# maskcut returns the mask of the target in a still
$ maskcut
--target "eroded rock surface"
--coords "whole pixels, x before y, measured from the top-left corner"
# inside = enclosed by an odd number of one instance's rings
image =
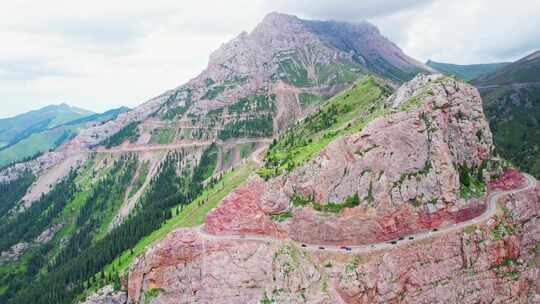
[[[491,133],[484,117],[481,100],[476,89],[471,86],[440,75],[425,76],[421,75],[402,87],[387,102],[393,108],[387,114],[374,120],[359,132],[336,140],[328,145],[318,156],[290,172],[265,182],[254,176],[249,185],[239,188],[215,211],[210,213],[206,226],[208,230],[233,233],[249,233],[246,223],[259,226],[258,235],[263,230],[262,223],[270,221],[272,215],[289,212],[293,215],[291,219],[281,223],[276,223],[277,229],[291,238],[306,243],[351,244],[361,244],[390,239],[419,230],[464,221],[482,214],[486,207],[482,199],[463,199],[460,195],[460,174],[457,167],[479,168],[491,158],[492,142]],[[346,208],[337,214],[318,211],[309,204],[302,207],[292,205],[293,197],[299,195],[321,205],[332,203],[341,204],[356,193],[360,201],[358,208]],[[252,221],[241,210],[248,207],[258,212]],[[214,227],[225,215],[227,224]]]
[[[127,293],[120,291],[115,291],[112,285],[107,285],[90,296],[83,302],[80,302],[80,304],[125,304],[127,301]]]
[[[190,229],[176,230],[138,259],[130,269],[128,294],[130,303],[220,303],[258,303],[266,299],[275,303],[537,303],[540,299],[540,253],[538,249],[540,242],[540,184],[531,190],[501,199],[506,209],[487,221],[442,235],[404,245],[398,245],[393,249],[356,254],[310,251],[287,241],[210,240]]]

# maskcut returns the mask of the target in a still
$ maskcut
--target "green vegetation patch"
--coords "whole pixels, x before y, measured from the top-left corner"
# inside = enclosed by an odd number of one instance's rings
[[[484,196],[486,187],[485,182],[483,178],[483,173],[487,165],[486,160],[477,168],[469,168],[466,163],[458,166],[459,177],[460,183],[459,196],[464,199],[477,198]]]
[[[522,170],[540,178],[540,119],[540,87],[535,87],[530,87],[517,89],[504,87],[486,91],[482,91],[484,110],[489,122],[497,152],[506,159],[510,160],[514,164]]]
[[[515,231],[516,227],[505,220],[504,219],[500,222],[492,229],[491,234],[494,240],[500,240],[502,239],[506,236],[512,235]]]
[[[19,202],[26,193],[29,187],[31,186],[35,179],[35,176],[29,171],[25,171],[22,175],[12,181],[0,183],[0,219]]]
[[[173,217],[165,222],[161,227],[142,239],[131,249],[127,250],[123,253],[105,268],[106,272],[111,272],[114,268],[120,272],[124,272],[128,267],[136,256],[144,252],[144,250],[176,228],[185,227],[193,227],[204,223],[207,213],[212,209],[216,207],[221,200],[245,181],[253,171],[253,166],[248,164],[237,168],[224,174],[221,179],[214,184],[204,190],[202,194],[185,206],[180,204],[172,208]]]
[[[336,63],[325,64],[327,65],[317,64],[316,69],[317,76],[319,83],[336,84],[351,83],[357,79],[360,75],[360,67],[358,64],[351,62],[344,63],[340,62],[334,62]]]
[[[476,230],[477,229],[476,225],[469,225],[465,227],[464,228],[463,230],[465,234],[473,234]]]
[[[152,288],[144,292],[144,299],[145,303],[149,303],[152,300],[156,298],[161,294],[165,292],[166,291],[162,288]]]
[[[350,89],[334,97],[317,112],[309,116],[300,123],[288,130],[271,144],[265,158],[265,166],[258,171],[260,176],[266,179],[279,175],[285,170],[290,170],[315,156],[332,141],[341,136],[357,132],[376,117],[383,115],[386,111],[383,105],[378,105],[377,102],[382,103],[384,97],[389,95],[390,89],[380,85],[374,77],[367,76]]]
[[[357,255],[354,255],[347,263],[345,266],[344,271],[347,274],[356,272],[358,267],[360,264],[362,260],[361,256]]]
[[[287,220],[293,217],[292,213],[290,211],[286,211],[286,212],[280,214],[274,215],[271,216],[272,220],[279,222],[282,222]]]
[[[321,103],[325,100],[322,96],[310,93],[305,92],[301,92],[298,96],[299,101],[302,108],[306,108],[311,106],[320,104]]]
[[[276,95],[274,94],[269,95],[265,93],[258,93],[240,99],[228,107],[229,114],[255,113],[253,112],[276,112],[276,107],[275,103]]]
[[[138,172],[136,177],[133,183],[132,183],[130,192],[128,196],[130,198],[141,189],[148,175],[149,171],[149,165],[150,165],[149,161],[144,161],[141,165]]]
[[[165,112],[165,114],[163,114],[163,118],[166,119],[170,120],[181,116],[186,113],[189,108],[189,105],[184,105],[186,106],[177,106],[173,107]]]
[[[482,75],[486,74],[491,73],[508,65],[508,63],[477,64],[469,65],[460,65],[436,62],[429,60],[426,64],[431,67],[447,75],[454,75],[459,78],[465,81],[469,81],[474,79]]]
[[[121,129],[116,133],[111,136],[101,143],[107,148],[109,148],[120,145],[127,140],[131,143],[136,142],[140,136],[140,132],[138,128],[140,122],[136,121],[137,122],[132,122],[128,124]]]
[[[213,173],[217,164],[219,150],[218,146],[213,142],[203,153],[200,161],[194,172],[193,176],[194,180],[203,181],[212,176]]]
[[[254,143],[246,143],[248,144],[243,144],[239,145],[240,153],[240,157],[241,159],[245,159],[247,157],[255,150],[256,144]]]
[[[168,144],[172,142],[176,132],[176,129],[173,127],[163,127],[165,128],[160,128],[153,130],[152,135],[150,141],[150,143],[157,144]]]
[[[346,198],[344,202],[340,203],[336,203],[330,202],[323,204],[316,202],[313,196],[305,196],[298,193],[294,193],[291,199],[293,206],[296,207],[310,206],[314,209],[321,212],[333,213],[337,213],[341,212],[345,208],[352,208],[358,206],[360,203],[360,199],[357,193],[354,194]]]
[[[245,118],[236,120],[232,122],[226,124],[223,129],[218,133],[218,138],[222,140],[233,138],[248,137],[246,138],[255,137],[271,137],[273,134],[273,117],[269,114]]]
[[[200,99],[207,100],[211,100],[216,98],[220,94],[225,91],[226,87],[222,85],[217,85],[212,87],[203,95],[204,96]]]
[[[283,57],[279,62],[279,68],[278,72],[281,79],[295,86],[300,87],[306,87],[312,85],[312,80],[308,76],[308,72],[301,62],[298,58],[298,54],[295,53],[288,57]]]
[[[35,156],[55,149],[63,143],[74,137],[80,127],[78,126],[62,126],[55,129],[47,130],[37,133],[32,134],[12,145],[0,149],[0,167],[4,166],[27,159],[31,159]]]

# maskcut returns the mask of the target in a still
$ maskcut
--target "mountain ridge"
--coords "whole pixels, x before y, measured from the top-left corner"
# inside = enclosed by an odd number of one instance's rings
[[[510,62],[489,63],[481,64],[476,64],[462,65],[446,63],[438,62],[432,60],[428,60],[425,64],[443,73],[450,75],[454,75],[461,79],[466,81],[470,81],[480,77],[483,75],[488,74],[504,67],[510,64]]]

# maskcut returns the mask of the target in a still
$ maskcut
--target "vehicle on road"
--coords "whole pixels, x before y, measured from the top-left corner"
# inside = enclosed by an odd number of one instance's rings
[[[325,247],[319,246],[318,249],[323,250],[325,249]]]
[[[305,244],[301,244],[301,247],[307,247],[307,245]]]

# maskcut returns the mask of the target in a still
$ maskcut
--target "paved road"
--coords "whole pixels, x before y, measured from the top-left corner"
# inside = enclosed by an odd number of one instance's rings
[[[145,145],[139,146],[119,147],[107,149],[103,147],[98,147],[95,152],[102,153],[109,153],[114,154],[130,152],[143,152],[150,151],[171,150],[189,147],[208,146],[214,142],[219,145],[238,145],[242,144],[259,142],[264,143],[268,143],[272,141],[272,139],[264,138],[244,138],[235,140],[223,141],[220,140],[216,141],[200,141],[181,143],[176,143],[161,145]]]
[[[405,236],[395,244],[388,241],[377,243],[361,245],[347,246],[350,250],[346,250],[340,246],[320,244],[298,244],[307,250],[314,251],[349,252],[362,253],[390,248],[409,243],[461,229],[467,226],[480,223],[487,220],[497,213],[497,202],[502,196],[514,194],[528,190],[536,186],[536,180],[531,176],[527,174],[523,174],[527,183],[523,188],[505,191],[498,191],[490,193],[487,200],[488,206],[483,214],[470,220],[440,228],[436,231],[432,230],[421,231],[417,233]],[[269,236],[253,235],[231,235],[219,236],[206,233],[202,224],[196,228],[200,235],[207,239],[214,240],[244,240],[270,242],[280,242],[285,240]],[[296,241],[288,240],[297,243]]]

